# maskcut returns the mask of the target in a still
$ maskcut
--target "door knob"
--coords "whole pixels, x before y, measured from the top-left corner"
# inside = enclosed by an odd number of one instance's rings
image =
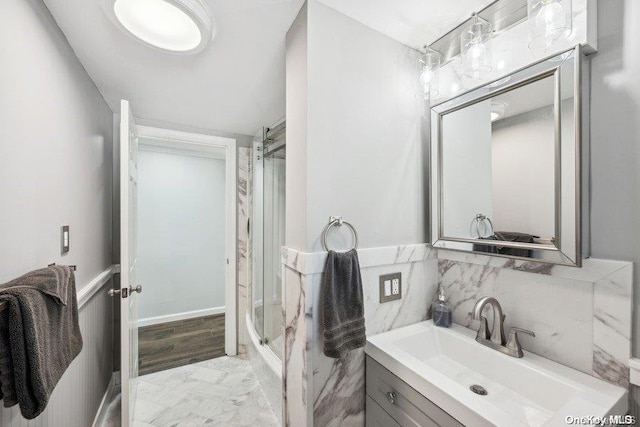
[[[142,291],[142,286],[140,285],[135,286],[137,287],[130,286],[130,293],[137,292],[137,293],[141,293]]]
[[[121,294],[121,289],[111,289],[108,291],[108,295],[111,297],[114,297]]]

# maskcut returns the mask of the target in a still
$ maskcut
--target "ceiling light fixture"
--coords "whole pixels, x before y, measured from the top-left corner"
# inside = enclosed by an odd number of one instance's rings
[[[567,39],[572,31],[572,0],[528,0],[527,14],[527,18],[529,25],[529,49],[546,49],[558,42]]]
[[[438,70],[440,67],[442,54],[435,50],[430,48],[426,44],[424,47],[424,53],[418,58],[418,62],[420,75],[420,82],[424,95],[425,99],[430,99],[433,95],[434,97],[439,94],[438,85]]]
[[[506,106],[506,104],[502,102],[491,102],[491,114],[490,112],[491,121],[493,122],[503,117],[505,112]]]
[[[471,25],[462,32],[460,42],[460,47],[463,71],[466,76],[478,79],[491,72],[492,68],[492,38],[493,28],[490,22],[483,19],[476,13],[473,13],[471,21]]]
[[[149,46],[165,51],[182,54],[193,54],[201,51],[209,45],[214,35],[213,20],[207,8],[201,0],[104,0],[105,9],[111,20],[137,40]]]

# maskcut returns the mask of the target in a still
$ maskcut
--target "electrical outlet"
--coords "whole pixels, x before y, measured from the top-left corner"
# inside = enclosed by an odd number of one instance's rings
[[[391,301],[400,299],[402,297],[401,288],[401,273],[397,273],[387,274],[379,276],[380,292],[380,303],[383,303]]]

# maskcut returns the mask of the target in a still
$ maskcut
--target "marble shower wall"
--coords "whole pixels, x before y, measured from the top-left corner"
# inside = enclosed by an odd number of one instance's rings
[[[453,321],[464,326],[476,328],[472,323],[470,313],[476,301],[484,295],[494,296],[500,302],[506,315],[505,328],[516,326],[535,331],[536,337],[521,335],[521,341],[524,349],[615,384],[629,387],[629,359],[631,355],[632,279],[632,263],[595,259],[585,259],[582,268],[559,266],[465,253],[438,250],[439,281],[454,308]]]
[[[250,264],[250,242],[249,227],[252,183],[251,166],[251,148],[240,147],[238,150],[238,198],[237,217],[238,229],[237,234],[238,238],[237,245],[237,308],[238,344],[238,353],[242,354],[246,353],[247,338],[246,335],[246,321],[245,317],[248,307],[248,298],[249,286],[251,278]]]
[[[346,358],[334,359],[324,356],[322,350],[320,312],[321,282],[327,253],[303,253],[283,248],[283,265],[285,281],[285,317],[286,326],[284,394],[286,425],[295,426],[364,425],[365,384],[364,379],[364,354],[362,349],[352,351]],[[365,323],[368,336],[427,319],[427,310],[437,288],[437,266],[436,251],[425,245],[411,245],[358,250],[361,269],[365,307]],[[379,303],[379,275],[402,272],[402,299],[382,304]]]

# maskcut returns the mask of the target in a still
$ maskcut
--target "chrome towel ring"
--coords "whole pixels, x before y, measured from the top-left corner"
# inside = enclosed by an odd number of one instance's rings
[[[490,218],[486,215],[479,213],[475,217],[471,222],[470,227],[470,237],[475,237],[473,232],[475,227],[475,233],[478,238],[484,239],[494,235],[494,231],[492,222]],[[484,233],[481,232],[481,226],[483,229]]]
[[[327,234],[330,228],[336,225],[340,227],[344,224],[348,226],[352,232],[354,240],[352,249],[358,249],[358,234],[354,226],[350,223],[344,220],[339,216],[331,216],[329,222],[325,227],[322,233],[321,238],[321,242],[323,247],[325,251],[329,251],[326,239],[327,239]]]

